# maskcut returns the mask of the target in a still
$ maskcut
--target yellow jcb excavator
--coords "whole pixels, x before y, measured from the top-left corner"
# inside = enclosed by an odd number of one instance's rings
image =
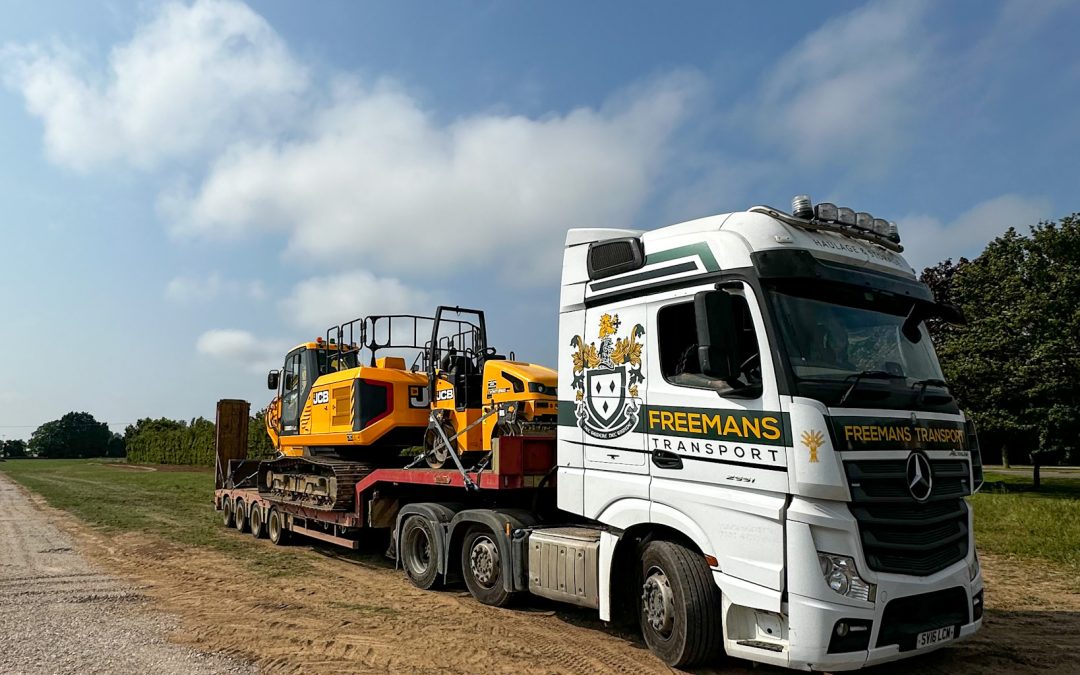
[[[434,317],[378,314],[329,328],[325,337],[299,345],[287,353],[283,369],[269,371],[268,387],[279,392],[266,411],[266,428],[280,458],[259,464],[259,492],[320,509],[343,510],[352,509],[356,482],[375,468],[404,465],[408,460],[402,450],[419,446],[429,467],[440,468],[453,458],[458,465],[480,463],[492,447],[492,439],[507,433],[553,433],[557,417],[556,372],[545,367],[506,358],[488,345],[483,311],[439,306]]]

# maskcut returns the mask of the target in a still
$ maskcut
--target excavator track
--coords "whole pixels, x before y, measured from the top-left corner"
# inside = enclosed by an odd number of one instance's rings
[[[377,467],[371,464],[333,458],[315,457],[284,457],[260,463],[258,474],[258,487],[260,496],[275,500],[325,511],[352,511],[355,507],[355,485]]]

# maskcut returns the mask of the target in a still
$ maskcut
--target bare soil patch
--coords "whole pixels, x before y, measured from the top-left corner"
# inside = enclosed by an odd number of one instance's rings
[[[146,596],[183,621],[171,639],[201,651],[219,651],[240,655],[271,673],[445,672],[450,673],[666,673],[672,671],[652,656],[635,634],[601,623],[593,613],[531,599],[516,609],[495,609],[478,604],[462,588],[430,593],[416,589],[377,552],[341,555],[331,550],[301,544],[286,553],[309,557],[312,574],[271,579],[257,574],[225,554],[131,534],[107,537],[38,502],[76,537],[82,549],[95,560],[137,582]],[[1080,597],[1057,572],[984,555],[988,610],[983,629],[972,639],[923,658],[866,671],[872,673],[1035,673],[1080,671],[1074,650],[1080,643]],[[784,672],[727,658],[704,673]],[[251,546],[272,546],[238,533]]]

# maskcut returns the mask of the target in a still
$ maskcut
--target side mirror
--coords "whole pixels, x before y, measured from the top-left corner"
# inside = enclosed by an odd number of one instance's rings
[[[268,372],[267,381],[267,385],[268,389],[273,390],[277,390],[279,384],[280,370],[272,370]]]
[[[956,325],[966,325],[968,322],[961,308],[956,305],[948,303],[941,303],[935,306],[936,312],[938,316],[948,323]]]
[[[708,377],[727,381],[738,376],[738,364],[734,363],[737,341],[735,330],[735,297],[723,291],[703,291],[696,294],[694,298],[699,360],[702,374]]]
[[[925,316],[924,307],[920,303],[916,302],[912,306],[901,328],[901,331],[905,338],[911,342],[916,344],[920,342],[922,338],[922,334],[919,328],[919,324],[924,320]]]

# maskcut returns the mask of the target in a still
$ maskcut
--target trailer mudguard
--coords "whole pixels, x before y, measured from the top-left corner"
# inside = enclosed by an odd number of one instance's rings
[[[513,545],[511,536],[514,530],[532,527],[538,523],[535,514],[519,509],[508,508],[504,509],[471,509],[459,512],[454,516],[449,528],[445,565],[447,582],[452,572],[459,573],[450,557],[459,551],[469,525],[481,524],[487,527],[494,533],[499,549],[501,573],[504,589],[511,592],[528,590],[528,581],[525,562],[520,552],[515,552],[520,548]]]
[[[395,568],[399,568],[401,559],[400,551],[401,533],[402,526],[407,518],[414,515],[421,516],[437,526],[434,529],[436,537],[435,546],[435,551],[439,574],[446,575],[446,558],[448,525],[462,508],[462,504],[450,503],[414,503],[403,506],[398,513],[395,526],[394,537]]]

